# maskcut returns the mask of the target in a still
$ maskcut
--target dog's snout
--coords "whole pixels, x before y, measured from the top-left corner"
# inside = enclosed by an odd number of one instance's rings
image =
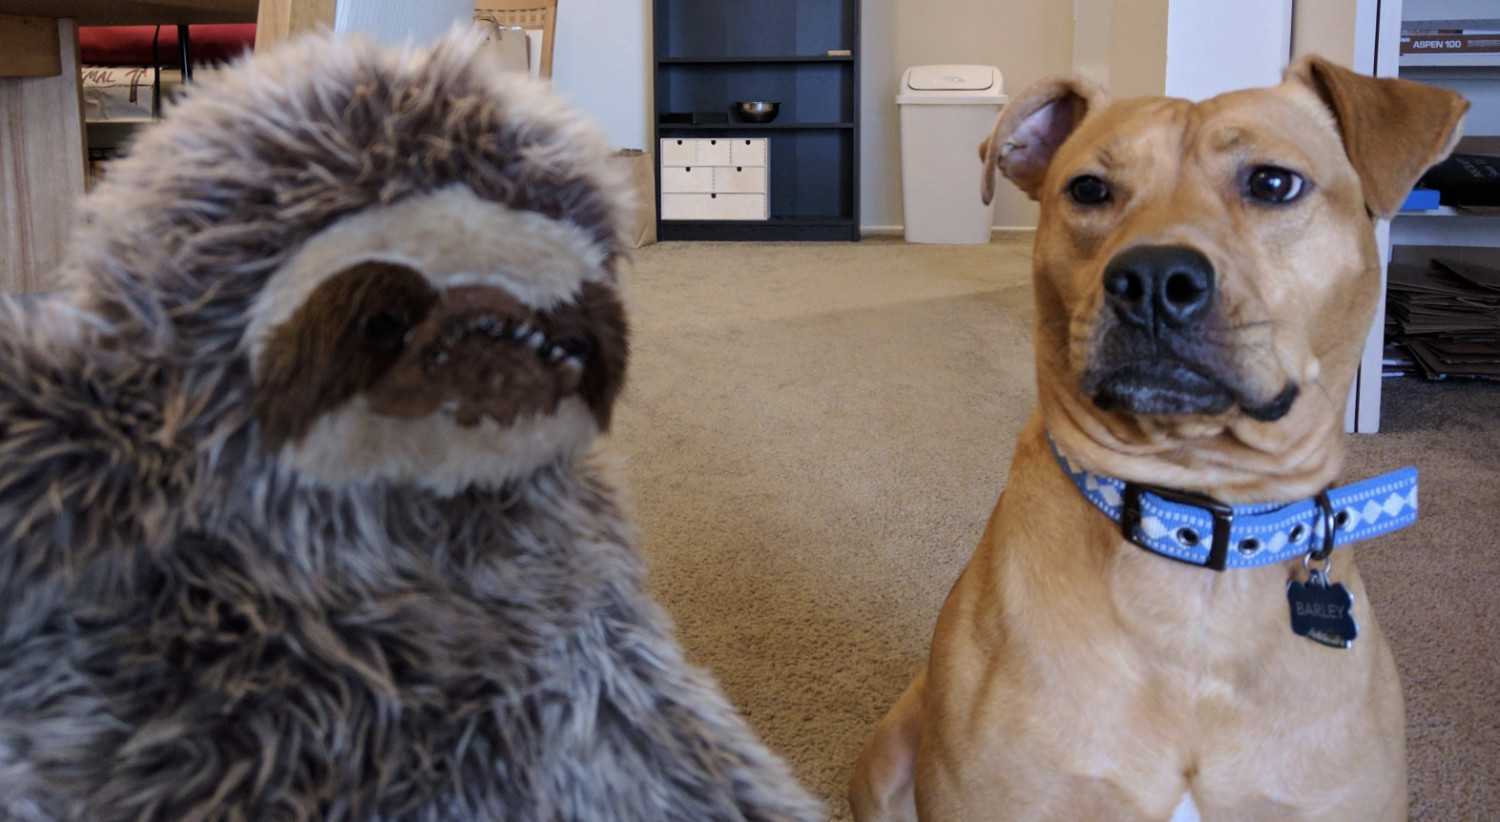
[[[1184,246],[1139,246],[1120,253],[1107,266],[1104,275],[1104,286],[1108,303],[1123,321],[1157,333],[1162,330],[1184,328],[1198,321],[1213,302],[1215,291],[1215,277],[1212,265],[1200,251]]]

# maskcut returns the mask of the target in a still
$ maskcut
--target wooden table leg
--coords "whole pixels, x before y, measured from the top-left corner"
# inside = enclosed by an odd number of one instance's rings
[[[56,25],[61,70],[55,75],[38,77],[0,77],[0,293],[45,290],[57,286],[56,273],[70,232],[77,219],[76,209],[85,189],[86,144],[84,135],[78,43],[74,20],[46,21]],[[1,25],[17,18],[3,18]]]

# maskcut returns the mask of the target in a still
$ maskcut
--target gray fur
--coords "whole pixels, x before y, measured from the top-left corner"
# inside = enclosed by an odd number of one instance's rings
[[[275,822],[281,820],[815,820],[821,811],[744,725],[707,676],[686,664],[665,617],[646,595],[631,529],[597,456],[565,454],[533,474],[449,497],[381,482],[330,488],[301,483],[258,446],[244,336],[248,307],[268,276],[311,236],[340,217],[459,181],[488,199],[575,222],[618,257],[619,184],[609,176],[603,143],[562,108],[492,79],[474,64],[472,42],[454,37],[424,52],[397,54],[317,38],[256,60],[191,98],[138,144],[90,199],[67,271],[72,291],[48,302],[0,302],[0,822]]]

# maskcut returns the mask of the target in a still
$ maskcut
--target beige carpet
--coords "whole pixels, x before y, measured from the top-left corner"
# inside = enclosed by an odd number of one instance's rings
[[[848,818],[842,788],[869,729],[920,666],[941,600],[969,555],[1005,478],[1015,435],[1034,403],[1029,275],[1029,234],[978,247],[920,247],[887,240],[850,244],[662,244],[640,250],[626,287],[635,325],[633,372],[609,448],[622,455],[658,596],[675,618],[692,659],[712,670],[750,721],[840,819]],[[1500,390],[1500,386],[1428,384],[1387,381],[1386,433],[1354,439],[1350,473],[1368,475],[1415,463],[1422,469],[1422,519],[1416,527],[1361,547],[1362,569],[1395,649],[1407,689],[1414,819],[1446,822],[1500,819]],[[1296,707],[1316,711],[1316,694]]]

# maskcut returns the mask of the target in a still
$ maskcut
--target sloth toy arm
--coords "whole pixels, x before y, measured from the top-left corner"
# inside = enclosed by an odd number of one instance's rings
[[[61,296],[0,298],[0,593],[0,600],[34,585],[76,576],[101,557],[118,557],[164,533],[175,513],[172,496],[183,491],[177,452],[164,427],[160,404],[162,369],[97,347],[95,320]]]

